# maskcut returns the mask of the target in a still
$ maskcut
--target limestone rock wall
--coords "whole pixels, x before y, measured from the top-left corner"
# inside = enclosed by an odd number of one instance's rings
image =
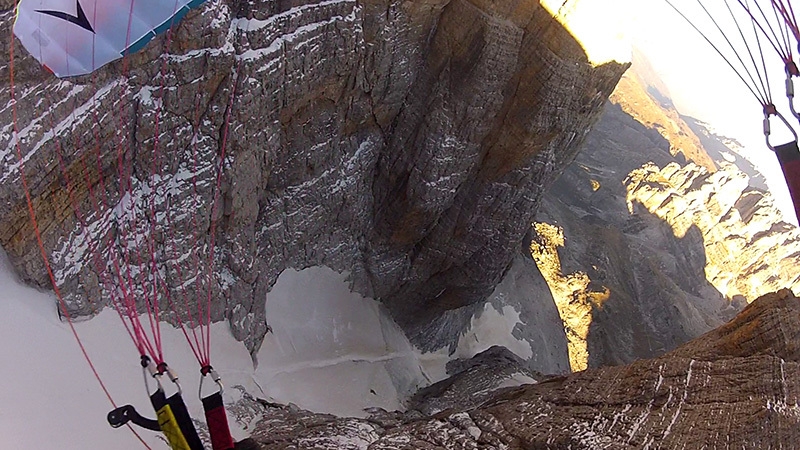
[[[694,231],[702,237],[700,243],[705,254],[704,264],[698,268],[713,286],[727,297],[750,300],[782,286],[800,290],[800,275],[797,271],[797,262],[800,255],[800,229],[779,219],[781,215],[774,205],[771,197],[760,190],[749,186],[747,176],[730,164],[724,165],[716,173],[709,173],[706,169],[693,164],[682,166],[673,163],[660,167],[650,164],[630,173],[625,181],[629,192],[628,199],[632,211],[646,211],[664,220],[677,238]]]
[[[638,359],[657,356],[723,323],[750,301],[766,293],[786,287],[798,290],[798,228],[783,221],[768,192],[761,189],[763,178],[740,154],[741,149],[733,140],[712,134],[703,124],[680,115],[667,95],[657,89],[661,83],[652,72],[645,80],[640,74],[647,71],[647,62],[634,58],[634,66],[618,85],[604,113],[588,137],[586,147],[545,196],[532,232],[531,252],[550,287],[564,323],[570,347],[570,362],[573,369],[628,363]]]
[[[194,302],[211,296],[213,320],[228,320],[237,337],[256,350],[266,330],[264,297],[283,269],[323,265],[352,274],[353,288],[382,300],[421,348],[446,346],[465,324],[463,318],[440,324],[441,313],[482,302],[500,281],[520,245],[545,189],[575,155],[626,65],[613,62],[593,65],[572,36],[537,1],[427,0],[401,2],[385,0],[210,1],[188,15],[171,35],[160,37],[127,61],[114,63],[92,75],[61,81],[47,74],[18,47],[15,53],[15,90],[19,135],[13,135],[11,102],[0,108],[4,131],[0,138],[0,241],[24,278],[43,287],[49,286],[25,205],[16,150],[18,141],[42,236],[59,287],[74,314],[89,314],[116,296],[131,295],[141,302],[165,285],[172,298]],[[14,13],[6,9],[0,18],[8,30]],[[9,80],[9,60],[3,60],[1,79]],[[3,97],[10,98],[10,83],[2,82]],[[164,309],[167,295],[154,295]],[[9,46],[10,33],[2,33],[3,45]]]
[[[439,449],[543,449],[733,448],[754,449],[791,447],[800,439],[798,421],[800,386],[794,374],[800,369],[800,300],[787,289],[758,298],[731,322],[660,357],[623,366],[600,368],[543,380],[538,383],[498,390],[495,383],[489,400],[463,408],[464,400],[429,417],[414,411],[405,414],[377,411],[367,420],[337,418],[248,399],[252,410],[266,415],[255,427],[253,437],[267,449],[300,448]],[[438,387],[443,399],[485,395],[488,377],[478,377],[480,361]],[[514,364],[508,358],[493,374],[507,373]]]
[[[695,226],[678,236],[661,218],[641,208],[628,211],[628,191],[623,183],[627,175],[651,161],[664,165],[674,162],[670,144],[654,129],[648,128],[614,104],[609,104],[604,114],[587,140],[585,149],[546,195],[532,231],[530,250],[552,291],[566,329],[570,348],[570,362],[573,370],[626,363],[659,355],[723,323],[745,304],[723,295],[705,278],[706,253],[702,234]]]

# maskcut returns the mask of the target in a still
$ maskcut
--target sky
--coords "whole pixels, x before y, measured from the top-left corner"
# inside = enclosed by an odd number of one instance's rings
[[[700,35],[663,0],[641,0],[633,3],[635,9],[630,31],[630,41],[645,54],[668,88],[678,111],[706,122],[719,134],[736,139],[744,145],[743,156],[755,164],[765,176],[778,207],[782,210],[787,221],[797,224],[789,194],[775,156],[766,146],[762,128],[763,113],[761,107],[736,74]],[[696,0],[673,0],[673,4],[680,9],[729,56],[721,35],[698,7]],[[775,104],[796,130],[800,128],[797,119],[791,117],[784,91],[783,63],[774,59],[767,62],[772,81],[771,85]],[[709,10],[730,37],[737,49],[744,49],[743,43],[734,39],[738,34],[728,12],[722,8],[722,0],[704,1],[711,6]],[[781,123],[772,119],[772,144],[776,145],[791,140],[791,135]],[[765,55],[775,58],[774,51],[765,48]],[[731,0],[735,7],[740,8],[735,0]],[[752,66],[746,58],[745,62]]]

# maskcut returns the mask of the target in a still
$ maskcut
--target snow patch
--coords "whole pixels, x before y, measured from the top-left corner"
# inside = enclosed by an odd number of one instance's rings
[[[313,267],[300,271],[287,269],[279,277],[267,299],[266,314],[273,332],[267,335],[258,355],[259,367],[256,374],[267,395],[284,403],[291,402],[309,410],[349,416],[365,416],[364,407],[380,407],[388,410],[403,409],[400,400],[427,382],[418,362],[418,354],[400,329],[388,316],[378,302],[351,292],[346,281],[346,274],[339,274],[328,268]],[[298,384],[302,384],[305,388],[297,389]]]
[[[232,337],[228,323],[218,323],[211,326],[211,359],[226,386],[224,401],[229,405],[242,398],[242,390],[283,403],[293,402],[302,408],[346,416],[365,416],[364,408],[402,409],[402,398],[422,386],[445,377],[446,352],[433,358],[438,377],[423,370],[423,361],[432,362],[431,354],[423,355],[413,347],[377,301],[350,292],[346,276],[320,266],[299,271],[287,269],[278,279],[266,301],[266,313],[273,332],[267,335],[258,355],[259,366],[256,371],[244,346]],[[24,368],[14,380],[0,386],[0,432],[5,447],[23,450],[57,447],[64,449],[107,448],[142,448],[130,431],[108,427],[104,415],[112,409],[75,343],[68,324],[59,321],[52,294],[40,292],[22,285],[14,278],[4,253],[0,250],[0,339],[13,344],[0,346],[0,358]],[[117,404],[133,404],[144,415],[153,416],[143,384],[138,354],[114,310],[107,308],[92,319],[74,325],[99,375]],[[521,356],[530,356],[530,346],[510,335],[520,316],[509,306],[500,312],[488,306],[480,316],[473,319],[471,330],[462,338],[455,357],[471,357],[495,344],[506,345]],[[181,331],[162,323],[162,342],[168,364],[179,373],[190,413],[197,419],[204,418],[198,394],[200,377],[198,365]],[[332,448],[363,448],[375,439],[369,429],[359,430],[356,441],[331,443]],[[248,416],[238,422],[229,416],[234,438],[241,439],[261,418]],[[159,435],[142,429],[140,435],[154,449],[167,449]],[[513,376],[504,382],[507,386],[533,382],[529,377]]]
[[[512,332],[516,326],[521,323],[519,312],[509,305],[503,306],[502,311],[498,311],[492,304],[487,303],[482,311],[471,318],[470,328],[460,337],[456,351],[450,356],[447,348],[424,354],[420,356],[426,372],[433,383],[447,378],[445,366],[450,359],[468,359],[496,345],[503,346],[523,359],[529,360],[533,355],[533,350],[529,342],[515,337]]]

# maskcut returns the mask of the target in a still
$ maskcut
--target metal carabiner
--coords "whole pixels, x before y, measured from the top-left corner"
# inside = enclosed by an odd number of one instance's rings
[[[141,355],[140,363],[143,369],[143,374],[144,382],[146,390],[148,397],[152,394],[149,389],[148,377],[148,373],[152,378],[156,380],[157,387],[156,393],[158,391],[164,392],[163,386],[160,379],[161,375],[156,369],[153,364],[150,358],[145,355]]]
[[[793,136],[795,141],[797,141],[798,137],[797,133],[780,112],[778,112],[776,107],[772,104],[764,105],[763,132],[767,146],[770,150],[775,151],[774,146],[770,142],[771,127],[770,122],[770,117],[774,116],[778,117],[789,130]]]
[[[212,380],[218,385],[220,395],[224,392],[224,387],[221,381],[221,378],[212,366],[208,365],[201,368],[201,377],[198,392],[199,397],[202,401],[203,395],[202,397],[203,381],[207,375],[211,375]]]
[[[157,367],[159,375],[167,374],[170,380],[176,385],[178,393],[182,395],[182,387],[179,381],[178,375],[168,366],[166,362],[161,362]]]
[[[800,119],[800,113],[797,112],[794,103],[795,88],[794,88],[793,77],[800,77],[800,70],[796,64],[790,59],[784,61],[786,78],[785,83],[785,89],[790,109],[790,110],[795,118]]]
[[[794,103],[794,85],[792,77],[788,73],[785,82],[786,94],[791,112],[796,118],[800,119],[800,114],[796,111]]]

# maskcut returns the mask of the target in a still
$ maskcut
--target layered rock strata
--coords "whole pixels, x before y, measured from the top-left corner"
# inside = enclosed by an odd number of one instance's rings
[[[416,412],[404,414],[375,411],[369,420],[347,419],[315,414],[292,407],[246,401],[253,411],[259,410],[266,416],[255,428],[253,436],[267,449],[300,448],[375,449],[519,449],[542,448],[550,449],[727,448],[759,449],[792,447],[800,438],[800,381],[793,376],[800,368],[800,300],[787,289],[758,298],[731,322],[656,359],[638,361],[630,365],[592,369],[523,386],[498,390],[480,406],[464,408],[457,405],[428,418]],[[458,397],[468,397],[486,386],[473,377],[471,383],[450,383],[461,387]],[[471,379],[468,375],[457,380]]]
[[[617,63],[593,64],[569,32],[535,0],[505,3],[478,0],[281,2],[252,0],[239,2],[211,1],[188,15],[172,33],[153,41],[144,51],[86,77],[56,80],[17,47],[15,65],[16,125],[12,125],[11,102],[0,109],[4,131],[0,139],[0,241],[24,278],[41,286],[49,286],[25,205],[16,150],[19,141],[34,208],[56,280],[72,314],[90,314],[127,286],[139,303],[164,285],[174,298],[212,298],[212,319],[229,321],[236,336],[255,351],[265,334],[264,298],[282,270],[320,265],[352,273],[353,289],[384,301],[396,319],[423,349],[437,348],[452,342],[469,320],[468,314],[441,314],[483,301],[501,280],[524,237],[545,189],[574,157],[626,65]],[[6,31],[12,22],[13,11],[0,12]],[[4,59],[0,72],[8,81],[9,63]],[[9,97],[11,87],[6,82],[0,88]],[[1,38],[9,46],[10,31]]]
[[[628,192],[623,182],[628,174],[652,161],[665,165],[676,161],[670,152],[671,146],[656,129],[648,128],[626,113],[617,105],[610,104],[589,138],[585,149],[546,195],[532,230],[530,251],[548,282],[566,329],[570,348],[570,363],[573,370],[626,363],[660,355],[721,324],[732,317],[745,302],[725,298],[704,277],[706,258],[702,235],[694,227],[682,236],[675,235],[670,226],[657,216],[639,208],[632,212],[628,210]]]
[[[799,290],[797,266],[800,256],[798,228],[785,222],[769,194],[757,186],[764,186],[764,179],[739,153],[737,143],[710,133],[702,123],[680,116],[651,73],[646,83],[639,74],[648,72],[646,62],[634,60],[633,70],[624,76],[598,124],[587,138],[586,147],[546,195],[532,230],[531,252],[552,291],[568,336],[571,367],[575,370],[657,356],[723,323],[750,301],[767,292],[786,286]]]

